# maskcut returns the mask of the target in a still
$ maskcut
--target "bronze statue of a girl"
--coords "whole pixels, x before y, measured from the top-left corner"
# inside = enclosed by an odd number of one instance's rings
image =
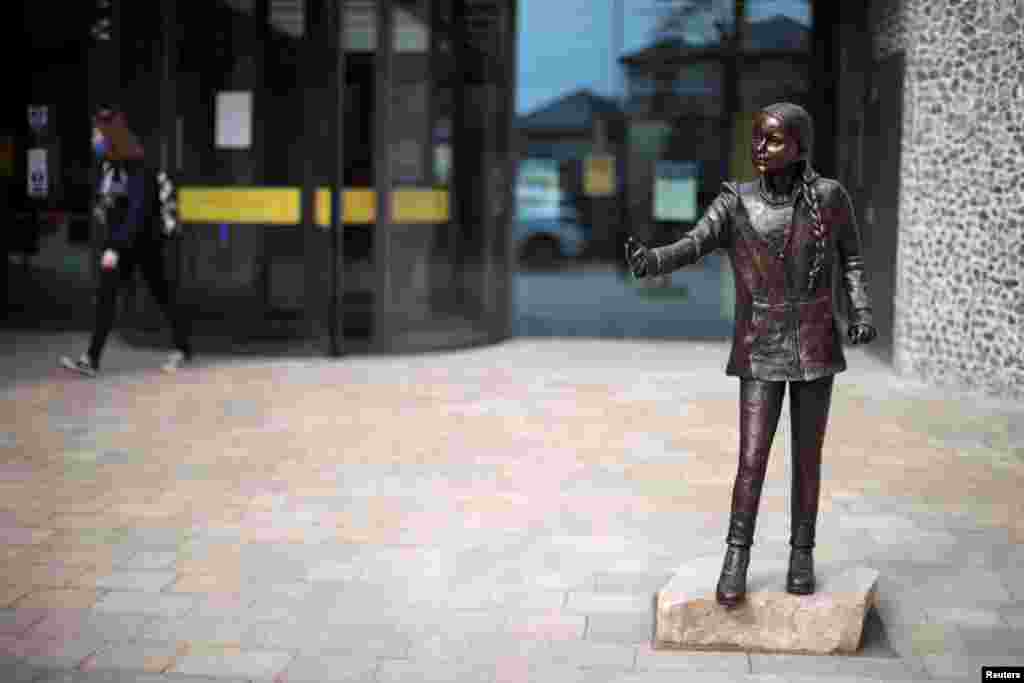
[[[785,588],[792,594],[811,594],[815,587],[812,553],[818,509],[821,453],[826,428],[834,375],[847,368],[833,310],[833,268],[838,265],[849,304],[849,340],[854,344],[869,343],[875,336],[858,231],[849,197],[839,182],[819,176],[812,168],[813,124],[807,112],[796,104],[780,103],[765,107],[755,118],[752,133],[752,160],[760,179],[749,183],[727,183],[692,230],[675,243],[659,248],[648,248],[630,236],[626,241],[626,257],[633,275],[637,278],[663,274],[693,263],[718,248],[728,250],[734,274],[736,295],[734,339],[726,373],[740,378],[740,432],[738,472],[734,484],[725,558],[715,597],[719,603],[734,607],[746,597],[746,576],[762,485],[787,383],[790,389],[792,447],[791,551]]]

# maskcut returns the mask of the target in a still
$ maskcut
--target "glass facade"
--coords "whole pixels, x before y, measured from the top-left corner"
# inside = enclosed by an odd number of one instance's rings
[[[514,54],[515,3],[486,0],[220,0],[207,3],[161,2],[162,22],[152,22],[152,9],[121,2],[121,61],[132,60],[120,77],[130,112],[178,180],[184,237],[168,252],[180,297],[191,314],[198,343],[211,348],[229,343],[237,350],[269,339],[302,349],[318,347],[342,351],[398,351],[450,347],[498,340],[509,334],[509,270],[507,239],[512,192],[510,55]],[[126,320],[137,338],[161,328],[163,320],[143,289],[138,287]],[[146,39],[167,47],[142,56],[129,51]],[[141,24],[155,35],[127,38]]]
[[[750,179],[749,130],[754,112],[783,99],[807,106],[817,122],[817,168],[835,177],[836,13],[830,3],[807,0],[559,0],[213,0],[207,3],[158,2],[146,5],[115,0],[100,14],[80,16],[87,78],[73,78],[51,65],[48,71],[82,87],[50,110],[59,125],[82,124],[62,150],[61,192],[88,185],[88,108],[102,100],[125,106],[152,159],[171,171],[180,189],[184,231],[167,252],[169,270],[194,322],[199,348],[244,348],[267,339],[304,352],[425,349],[495,341],[514,334],[723,338],[731,334],[733,289],[729,264],[718,254],[668,277],[636,282],[624,270],[621,249],[627,233],[655,246],[673,241],[690,229],[727,179]],[[145,286],[129,291],[119,326],[129,338],[163,340],[163,321]],[[41,69],[25,102],[55,101]],[[25,2],[25,26],[43,26],[43,17]]]
[[[673,242],[692,227],[727,179],[749,180],[754,174],[749,161],[750,124],[755,111],[776,101],[791,101],[805,106],[819,119],[828,118],[831,104],[814,94],[813,83],[832,76],[817,68],[811,0],[623,0],[599,5],[571,0],[556,9],[539,0],[522,0],[518,133],[523,142],[520,157],[533,168],[544,158],[557,159],[562,183],[570,194],[586,183],[588,158],[600,144],[613,157],[619,175],[613,194],[599,199],[581,191],[583,208],[571,212],[585,238],[580,260],[590,265],[585,276],[609,303],[605,312],[589,302],[601,324],[566,326],[549,314],[545,324],[530,319],[534,303],[524,301],[518,327],[523,334],[584,334],[669,337],[725,337],[732,333],[733,290],[731,269],[726,259],[715,253],[700,265],[649,281],[635,282],[623,271],[622,244],[627,232],[654,246]],[[587,35],[545,28],[575,12],[587,12]],[[552,234],[564,233],[565,211],[560,225],[547,228]],[[534,275],[519,276],[526,292]],[[607,325],[607,318],[616,314],[623,324]],[[530,253],[525,247],[519,252],[524,264]],[[619,269],[616,276],[595,263]],[[526,231],[513,226],[513,236]]]

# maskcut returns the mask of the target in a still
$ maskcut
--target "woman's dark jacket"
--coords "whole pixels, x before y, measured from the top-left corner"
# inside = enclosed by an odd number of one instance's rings
[[[97,206],[103,213],[101,220],[105,223],[107,231],[104,241],[104,248],[119,251],[124,251],[136,245],[139,240],[154,237],[159,206],[153,172],[141,159],[119,162],[104,162],[100,170],[97,188]]]
[[[838,181],[822,178],[810,170],[805,177],[814,188],[825,233],[820,273],[811,281],[810,272],[819,243],[812,231],[814,223],[809,205],[798,192],[795,202],[776,203],[762,191],[760,181],[740,184],[727,183],[694,228],[676,243],[654,249],[654,274],[665,273],[692,263],[718,248],[728,250],[733,269],[736,295],[734,340],[726,371],[728,375],[775,381],[805,381],[837,373],[847,369],[833,309],[833,268],[838,265],[849,306],[851,324],[873,324],[858,230],[849,197]]]

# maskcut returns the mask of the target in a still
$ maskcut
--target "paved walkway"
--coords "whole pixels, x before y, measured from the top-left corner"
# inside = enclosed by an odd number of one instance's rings
[[[980,680],[981,665],[1024,663],[1024,406],[935,392],[901,379],[860,351],[849,352],[851,369],[838,379],[825,460],[818,563],[865,563],[882,571],[878,610],[885,628],[857,658],[656,652],[649,647],[653,594],[680,564],[700,556],[721,554],[735,460],[737,385],[722,372],[728,350],[721,344],[526,339],[458,353],[310,360],[204,358],[199,366],[169,377],[158,372],[160,353],[112,345],[99,381],[67,376],[54,366],[57,353],[82,349],[84,336],[4,333],[0,406],[0,681],[168,681],[602,683]],[[768,475],[752,562],[787,554],[787,429],[781,427]]]

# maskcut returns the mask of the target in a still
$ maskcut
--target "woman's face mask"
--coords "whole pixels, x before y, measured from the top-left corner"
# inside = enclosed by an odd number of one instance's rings
[[[92,141],[95,155],[97,158],[103,160],[109,151],[109,143],[107,139],[99,129],[94,129]]]

